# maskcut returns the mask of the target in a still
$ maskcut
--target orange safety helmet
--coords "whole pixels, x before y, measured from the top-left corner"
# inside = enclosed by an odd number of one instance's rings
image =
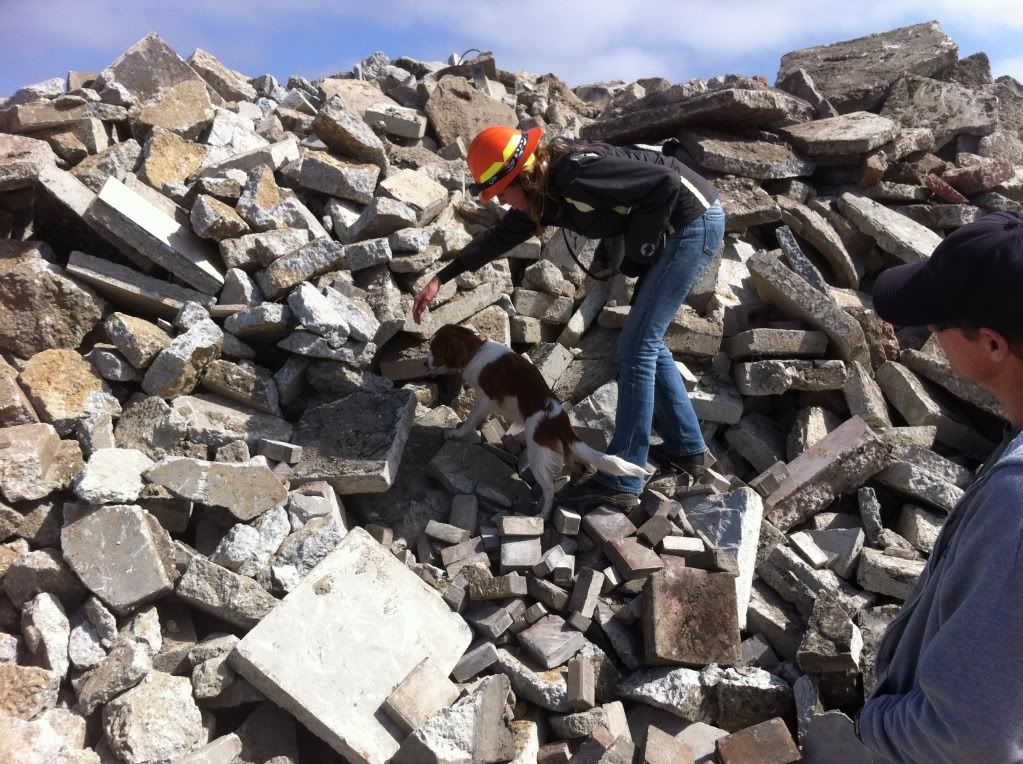
[[[542,128],[533,128],[527,131],[505,126],[493,126],[484,129],[474,138],[468,149],[467,162],[476,182],[469,187],[470,192],[479,195],[482,201],[486,201],[503,192],[528,164],[543,134]]]

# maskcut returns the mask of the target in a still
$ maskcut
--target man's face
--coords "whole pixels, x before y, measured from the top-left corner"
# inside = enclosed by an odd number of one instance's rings
[[[966,338],[961,329],[955,328],[944,329],[931,325],[929,329],[935,334],[947,357],[953,372],[962,378],[982,384],[992,379],[999,370],[999,357],[992,345],[992,332],[982,329],[974,339]]]

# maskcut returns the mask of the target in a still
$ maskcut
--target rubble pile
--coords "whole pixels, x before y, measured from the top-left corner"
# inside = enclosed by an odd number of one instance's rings
[[[568,87],[556,77],[501,71],[490,54],[448,65],[373,54],[350,71],[316,81],[241,76],[201,49],[183,61],[157,34],[145,37],[104,70],[33,84],[0,101],[0,759],[18,762],[569,762],[773,762],[842,760],[842,724],[873,686],[876,643],[921,572],[944,520],[1000,437],[1005,411],[981,388],[957,378],[928,332],[889,326],[872,311],[868,287],[884,267],[927,258],[945,233],[993,210],[1023,209],[1023,85],[1006,76],[993,81],[983,53],[965,58],[935,22],[783,56],[777,82],[734,75],[675,84],[659,78]],[[601,447],[614,429],[616,339],[629,311],[633,280],[587,278],[597,243],[543,231],[499,261],[447,283],[421,326],[411,319],[412,295],[504,210],[467,195],[466,142],[489,123],[545,127],[546,135],[651,145],[698,169],[721,188],[729,235],[667,332],[712,453],[712,466],[696,484],[672,474],[653,479],[632,513],[603,508],[538,517],[518,427],[491,419],[476,443],[445,438],[472,404],[457,377],[427,371],[427,338],[443,323],[464,323],[529,355],[565,404],[583,437]]]

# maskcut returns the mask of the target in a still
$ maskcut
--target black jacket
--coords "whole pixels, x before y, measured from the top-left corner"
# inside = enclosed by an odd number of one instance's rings
[[[610,239],[622,236],[623,246],[609,249],[608,269],[616,270],[627,260],[625,270],[635,275],[651,263],[659,251],[664,234],[681,228],[699,217],[720,196],[713,185],[674,158],[655,151],[601,144],[578,144],[571,152],[556,158],[550,172],[549,190],[541,216],[541,224],[560,226],[591,239]],[[536,223],[524,212],[511,209],[497,225],[476,237],[437,276],[445,282],[466,271],[473,271],[494,260],[537,233]]]

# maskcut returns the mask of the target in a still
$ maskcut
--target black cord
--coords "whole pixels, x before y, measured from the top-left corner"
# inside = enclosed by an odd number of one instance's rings
[[[457,65],[461,65],[465,59],[465,55],[471,52],[474,52],[482,56],[482,52],[478,49],[474,48],[470,48],[463,52],[459,57]]]
[[[608,281],[620,272],[619,268],[605,276],[598,275],[590,271],[581,261],[572,247],[568,240],[565,227],[560,227],[566,247],[571,257],[579,267],[587,276],[600,281]]]

